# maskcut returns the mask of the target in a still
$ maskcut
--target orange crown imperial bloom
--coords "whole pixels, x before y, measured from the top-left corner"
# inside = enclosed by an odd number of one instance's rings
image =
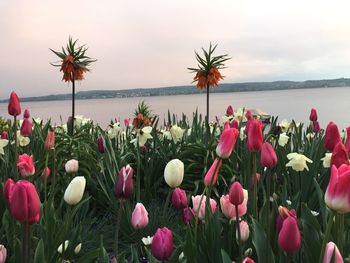
[[[223,77],[220,73],[218,69],[216,67],[212,67],[210,70],[208,75],[206,75],[206,73],[202,71],[199,71],[197,72],[195,78],[194,76],[194,81],[198,81],[196,86],[201,89],[205,88],[208,84],[209,87],[216,86],[220,83],[218,82],[223,79]]]

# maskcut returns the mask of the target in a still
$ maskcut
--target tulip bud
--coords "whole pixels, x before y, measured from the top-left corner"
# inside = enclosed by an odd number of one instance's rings
[[[10,96],[8,107],[8,111],[9,115],[13,116],[17,116],[21,114],[20,100],[19,99],[16,93],[13,91]]]
[[[247,147],[250,152],[256,152],[261,150],[263,139],[262,129],[262,125],[261,121],[257,120],[251,120],[249,125],[248,134]]]
[[[327,126],[325,133],[324,139],[324,143],[327,150],[332,151],[335,146],[341,139],[340,134],[338,128],[336,124],[332,122],[330,122]]]
[[[238,205],[242,204],[244,200],[244,196],[243,189],[240,183],[236,181],[231,186],[229,192],[229,196],[230,202],[234,205]]]
[[[148,217],[148,213],[143,204],[141,203],[137,203],[131,217],[131,223],[134,229],[141,229],[145,228],[148,224],[149,220]]]
[[[22,136],[27,136],[28,138],[31,134],[32,130],[32,125],[31,121],[27,118],[25,118],[22,123],[20,130],[20,132]]]
[[[44,148],[46,151],[49,151],[55,147],[55,132],[50,130],[49,130],[46,137],[45,141]]]
[[[324,258],[323,259],[323,263],[343,263],[343,259],[335,243],[331,242],[328,242],[325,248]]]
[[[12,194],[12,188],[15,183],[12,179],[13,178],[8,178],[6,182],[3,189],[3,194],[8,201],[9,203],[11,192]]]
[[[13,184],[9,191],[8,197],[9,195],[9,204],[12,217],[17,220],[23,222],[29,222],[30,224],[37,223],[40,217],[40,200],[38,194],[34,185],[28,181],[24,180],[21,180],[14,184]]]
[[[301,245],[301,237],[299,227],[298,229],[297,219],[296,219],[292,217],[287,217],[283,222],[282,227],[279,233],[278,238],[278,244],[280,248],[284,251],[288,253],[292,253],[298,251]]]
[[[175,188],[175,189],[172,194],[172,204],[175,208],[179,210],[179,209],[183,209],[183,208],[187,207],[187,199],[186,192],[180,188]]]
[[[67,251],[67,249],[69,245],[69,241],[67,239],[64,243],[64,251]],[[62,254],[63,248],[63,244],[60,244],[57,250],[58,253]]]
[[[347,151],[346,151],[345,147],[341,141],[335,145],[335,146],[332,152],[330,166],[334,165],[338,168],[343,164],[349,164],[348,155]]]
[[[99,135],[98,139],[97,140],[98,149],[99,153],[103,154],[105,151],[104,139],[103,139],[102,135]]]
[[[41,174],[41,177],[43,181],[47,180],[49,177],[51,173],[51,169],[50,171],[49,167],[45,167]]]
[[[25,109],[23,117],[26,118],[30,118],[30,114],[28,109]]]
[[[215,159],[209,170],[207,172],[204,178],[204,183],[207,187],[208,186],[211,184],[213,187],[216,183],[218,175],[222,162],[222,160]]]
[[[128,127],[130,124],[130,117],[129,119],[128,117],[124,119],[124,123],[125,127]]]
[[[268,142],[264,142],[262,146],[261,153],[261,157],[260,161],[262,166],[265,167],[270,168],[270,169],[276,166],[278,161],[274,148]]]
[[[79,166],[79,162],[77,160],[73,159],[72,159],[68,161],[67,161],[65,165],[65,169],[67,173],[74,173],[78,172]]]
[[[234,128],[238,130],[239,126],[239,124],[237,120],[232,120],[229,124],[230,128]]]
[[[245,114],[247,121],[248,119],[248,121],[253,119],[253,116],[251,111],[249,110],[247,110],[246,115]]]
[[[219,157],[223,159],[225,159],[229,158],[234,148],[236,141],[237,138],[239,134],[238,130],[233,128],[229,128],[229,125],[225,125],[225,127],[221,135],[220,136],[219,142],[216,148],[216,152]]]
[[[75,247],[74,252],[76,254],[78,254],[80,252],[82,245],[82,243],[80,243]]]
[[[122,167],[119,172],[119,175],[117,181],[115,194],[117,199],[118,198],[125,199],[130,199],[133,192],[133,187],[134,189],[133,182],[133,176],[134,172],[131,166],[127,164],[127,166]]]
[[[154,257],[159,260],[165,260],[169,259],[172,254],[174,248],[173,241],[173,235],[171,231],[166,227],[162,227],[164,228],[158,228],[153,238],[151,246],[151,252]]]
[[[3,131],[1,134],[1,139],[8,139],[8,135],[7,131]]]
[[[6,250],[5,246],[0,244],[0,263],[5,263],[6,261],[7,254],[7,250]]]
[[[315,133],[319,132],[320,128],[320,125],[318,121],[314,121],[312,124],[314,134]]]
[[[345,145],[346,151],[349,152],[350,150],[350,127],[347,127],[346,129],[347,137]]]
[[[312,108],[310,113],[309,120],[313,122],[317,121],[318,118],[316,109]]]
[[[248,223],[247,222],[242,220],[239,224],[241,237],[241,242],[246,242],[248,239],[250,234],[249,227]],[[238,232],[236,229],[236,239],[238,239]]]
[[[234,111],[232,106],[230,105],[229,105],[226,110],[226,115],[230,116],[234,114]]]
[[[184,171],[184,166],[183,162],[178,159],[174,159],[170,161],[169,161],[166,166],[164,172],[164,176],[165,180],[169,187],[174,188],[178,187],[182,182],[183,181]]]
[[[191,220],[195,217],[195,213],[192,208],[187,207],[183,209],[182,215],[182,219],[185,224],[188,225],[193,221]]]
[[[27,154],[23,154],[18,157],[18,159],[17,166],[20,174],[24,177],[34,175],[35,171],[35,168],[33,160],[33,156],[28,156]]]
[[[66,189],[64,195],[64,201],[70,205],[75,205],[80,202],[83,196],[85,189],[86,184],[86,180],[84,176],[78,176],[74,178],[73,179],[70,183]]]
[[[254,260],[250,259],[252,258],[247,257],[241,262],[244,263],[255,263]]]

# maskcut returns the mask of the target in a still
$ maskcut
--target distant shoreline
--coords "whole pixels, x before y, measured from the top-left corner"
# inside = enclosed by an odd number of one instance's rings
[[[346,78],[339,78],[337,79],[318,80],[296,81],[285,81],[263,82],[230,83],[220,84],[218,87],[211,89],[211,93],[247,92],[254,91],[267,91],[276,90],[299,89],[322,88],[350,87],[350,79]],[[76,93],[76,100],[105,99],[120,98],[143,97],[164,96],[183,95],[187,95],[204,93],[206,90],[200,90],[195,87],[195,84],[190,86],[182,86],[153,88],[135,89],[123,90],[103,90],[81,91]],[[66,94],[61,94],[42,96],[20,98],[22,102],[49,101],[57,101],[70,100],[72,95],[68,93]],[[0,103],[7,103],[9,99],[2,99]]]

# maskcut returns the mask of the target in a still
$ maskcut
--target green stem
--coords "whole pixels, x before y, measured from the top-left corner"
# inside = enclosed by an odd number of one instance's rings
[[[255,219],[259,220],[258,219],[258,215],[257,198],[257,186],[256,169],[256,154],[254,151],[252,154],[252,169],[253,183],[253,197],[254,215]]]
[[[114,244],[115,250],[115,257],[118,258],[118,249],[119,233],[120,225],[122,213],[123,207],[123,201],[119,202],[119,208],[117,218],[115,232],[115,240]]]
[[[71,127],[72,137],[74,134],[74,128],[75,106],[75,83],[74,74],[73,72],[72,88],[72,116]]]
[[[46,170],[48,166],[48,161],[49,153],[47,153],[46,156],[45,165],[43,174],[44,178],[43,177],[44,181],[44,200],[46,206],[47,203],[47,181]]]
[[[17,118],[18,117],[14,116],[13,133],[13,134],[15,141],[15,154],[14,163],[15,169],[14,173],[15,181],[18,180],[18,171],[17,167],[18,155],[18,151],[17,140],[18,142],[17,133]]]
[[[29,254],[29,250],[30,232],[30,227],[29,222],[23,222],[23,228],[22,245],[22,255],[21,262],[24,263],[28,263],[29,261],[30,256]]]
[[[170,189],[168,192],[165,204],[163,210],[163,215],[165,215],[167,211],[170,201],[170,198],[172,194],[173,190],[174,189]]]
[[[239,253],[239,262],[241,261],[242,255],[241,238],[240,226],[238,214],[238,205],[235,205],[236,219],[236,225],[238,236],[237,245],[238,243]]]
[[[338,243],[337,241],[338,248],[341,254],[343,253],[344,237],[344,215],[342,214],[337,214],[338,219]]]
[[[141,163],[140,156],[140,150],[138,140],[137,142],[137,169],[136,186],[137,187],[136,192],[136,198],[137,202],[140,202],[140,182],[141,184],[140,179],[140,167],[141,169],[140,161]]]
[[[270,255],[269,250],[270,252],[270,241],[271,243],[270,236],[270,219],[269,221],[270,213],[270,204],[271,186],[271,172],[269,168],[267,171],[267,182],[266,201],[266,206],[267,204],[266,211],[266,224],[267,242],[267,249],[268,247],[267,256],[267,262],[270,262],[269,255]]]
[[[206,101],[206,120],[208,127],[209,125],[209,86],[207,83],[206,88],[206,96],[207,94]]]
[[[324,252],[326,244],[330,237],[332,227],[333,223],[334,215],[332,210],[330,210],[330,212],[329,217],[325,234],[322,244],[321,253],[319,259],[319,263],[322,263],[323,261]]]

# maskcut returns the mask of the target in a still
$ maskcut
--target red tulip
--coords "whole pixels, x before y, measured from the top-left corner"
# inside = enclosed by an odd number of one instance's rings
[[[350,212],[350,165],[344,164],[337,168],[334,164],[331,168],[331,174],[330,179],[325,195],[325,201],[328,207],[332,209],[341,214],[344,214]]]
[[[148,217],[148,213],[143,204],[141,203],[137,203],[134,210],[132,214],[131,223],[134,229],[141,229],[145,228],[148,224],[149,220]]]
[[[169,259],[172,254],[174,248],[173,241],[173,235],[171,231],[166,227],[162,227],[164,228],[158,228],[153,238],[151,245],[151,252],[154,257],[159,260],[165,260]]]
[[[8,111],[9,115],[13,116],[17,116],[21,114],[20,100],[19,99],[16,93],[13,91],[10,96],[8,107]]]
[[[331,156],[331,160],[330,164],[331,166],[334,165],[338,168],[339,167],[343,164],[349,164],[348,155],[347,151],[346,151],[345,147],[341,141],[339,142],[338,142],[334,148]]]
[[[28,109],[25,109],[23,117],[26,118],[30,118],[30,113]]]
[[[255,263],[254,260],[250,259],[252,258],[247,257],[241,262],[244,263]]]
[[[49,151],[55,147],[55,132],[50,130],[49,130],[46,137],[45,141],[44,148],[46,151]]]
[[[242,204],[244,200],[244,196],[243,189],[240,183],[236,181],[231,186],[229,190],[229,198],[231,203],[236,206]]]
[[[213,163],[207,172],[204,178],[204,183],[207,187],[208,186],[211,184],[213,186],[215,185],[217,180],[219,171],[222,163],[222,160],[215,159]],[[215,175],[214,173],[215,171]]]
[[[253,116],[251,111],[249,110],[247,110],[246,115],[245,114],[247,121],[248,119],[248,121],[253,119]]]
[[[3,131],[1,134],[1,139],[7,139],[8,138],[8,134],[7,131]]]
[[[256,152],[261,150],[262,145],[263,141],[262,124],[260,120],[251,120],[249,125],[248,134],[247,147],[250,152]]]
[[[17,166],[20,173],[23,177],[34,175],[35,171],[35,168],[33,160],[33,156],[28,156],[27,154],[23,154],[18,157],[18,159]]]
[[[345,145],[346,151],[349,152],[350,150],[350,127],[348,127],[346,128],[347,136],[347,137]]]
[[[183,209],[183,208],[187,207],[187,199],[186,192],[180,188],[175,188],[175,189],[172,194],[172,204],[175,208],[179,210],[179,209]]]
[[[331,242],[328,242],[325,248],[324,258],[323,259],[323,263],[343,263],[343,259],[335,243]]]
[[[20,132],[22,136],[30,136],[32,131],[32,124],[29,118],[24,118],[20,129]]]
[[[234,111],[232,106],[230,105],[229,105],[226,110],[226,115],[230,116],[234,114]]]
[[[318,133],[320,129],[320,125],[318,121],[314,121],[312,124],[313,130],[313,132],[317,133],[317,131]]]
[[[261,153],[261,158],[260,160],[261,164],[263,167],[272,168],[276,166],[278,161],[274,148],[268,142],[264,142],[262,146]]]
[[[309,120],[313,122],[317,121],[318,118],[316,109],[312,108],[310,113]]]
[[[102,155],[105,151],[105,149],[104,140],[102,136],[103,135],[99,135],[98,139],[97,140],[98,150]]]
[[[13,178],[8,178],[6,182],[3,189],[3,193],[5,197],[9,202],[10,199],[10,195],[12,192],[12,188],[15,183],[12,179]]]
[[[325,133],[324,139],[324,143],[327,150],[332,151],[335,146],[341,139],[340,134],[338,128],[336,124],[332,122],[330,122],[327,126]]]
[[[299,227],[298,229],[297,219],[296,219],[292,217],[287,217],[283,222],[282,227],[279,233],[278,238],[278,244],[280,248],[284,251],[288,253],[292,253],[298,251],[301,245],[301,237]]]
[[[9,197],[10,195],[9,204],[11,213],[14,218],[19,221],[24,222],[28,222],[31,224],[37,223],[40,218],[40,200],[37,193],[36,189],[34,185],[28,181],[24,180],[20,180],[11,187]]]
[[[238,130],[234,128],[230,128],[229,125],[225,125],[225,127],[221,135],[220,136],[219,142],[216,148],[216,152],[219,157],[223,159],[225,159],[229,158],[234,148],[236,141],[237,138],[239,134]]]
[[[239,124],[237,120],[232,120],[229,124],[230,128],[234,128],[238,130],[239,126]]]
[[[127,164],[127,166],[121,168],[119,174],[116,187],[116,191],[115,194],[117,198],[124,199],[130,199],[131,196],[133,192],[133,176],[134,172],[131,166]]]

